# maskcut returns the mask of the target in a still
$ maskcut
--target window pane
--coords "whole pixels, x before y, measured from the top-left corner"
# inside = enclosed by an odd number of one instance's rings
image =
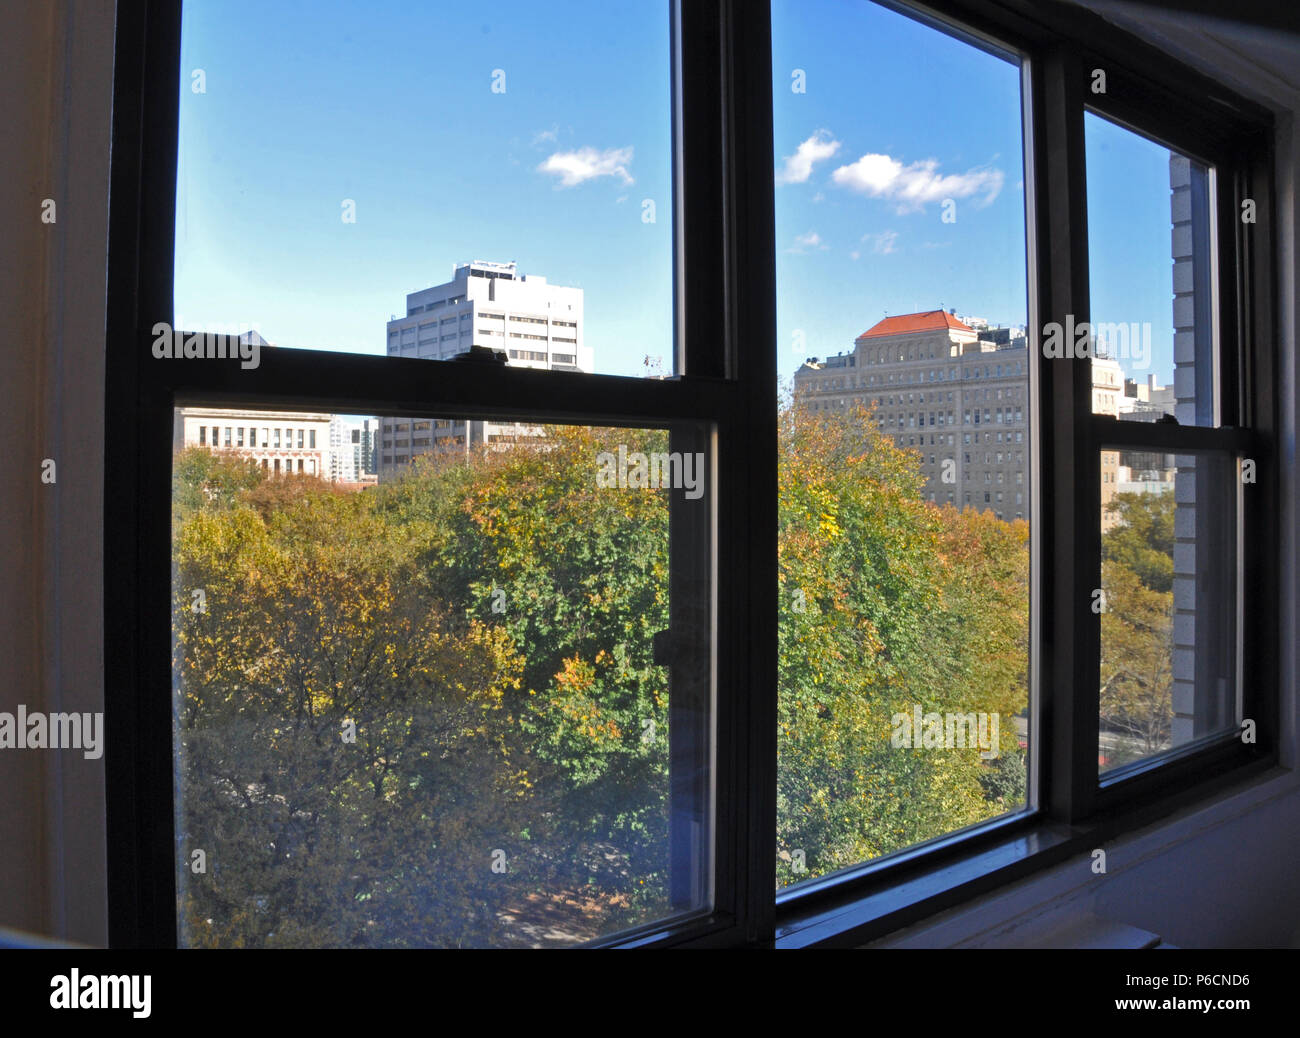
[[[710,905],[710,689],[688,676],[710,673],[707,632],[679,618],[708,613],[708,570],[691,559],[688,535],[669,548],[670,525],[707,516],[705,457],[678,449],[691,429],[621,429],[523,424],[512,442],[462,445],[428,454],[397,479],[378,483],[364,446],[375,420],[326,414],[280,414],[189,408],[177,410],[173,499],[176,823],[183,861],[179,873],[179,941],[186,946],[539,946],[577,943]],[[214,415],[318,431],[318,451],[213,450],[197,445],[197,429]],[[456,423],[423,417],[399,420],[409,429]]]
[[[1104,772],[1236,727],[1239,720],[1236,689],[1237,507],[1240,476],[1236,460],[1220,454],[1166,455],[1156,452],[1102,451],[1102,576],[1100,594],[1094,594],[1094,612],[1100,612],[1101,646],[1099,769]]]
[[[1093,412],[1131,421],[1154,422],[1173,416],[1182,425],[1216,425],[1215,317],[1211,255],[1212,174],[1209,168],[1090,113],[1085,114],[1091,333],[1096,355],[1093,361]],[[1079,328],[1062,330],[1060,349],[1087,344]],[[1045,349],[1052,349],[1050,337],[1045,336]]]
[[[472,8],[452,3],[346,2],[308,7],[234,0],[186,0],[182,27],[174,326],[182,330],[248,334],[246,361],[259,364],[262,344],[444,360],[479,346],[499,351],[513,364],[614,374],[673,373],[672,194],[669,8],[658,0],[633,0],[615,5],[579,0],[541,5],[515,0]]]
[[[903,849],[1024,807],[1027,775],[1030,434],[1020,68],[1014,57],[993,55],[873,4],[777,1],[773,4],[779,365],[788,391],[781,402],[778,884],[783,887]]]

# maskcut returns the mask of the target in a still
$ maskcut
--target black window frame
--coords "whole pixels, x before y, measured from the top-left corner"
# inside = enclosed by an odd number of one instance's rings
[[[1088,313],[1083,123],[1088,69],[1108,69],[1107,114],[1216,164],[1221,185],[1219,258],[1222,342],[1238,344],[1240,379],[1223,383],[1243,424],[1219,429],[1102,426],[1091,414],[1087,363],[1037,360],[1030,373],[1031,441],[1031,802],[1026,810],[781,893],[776,893],[777,544],[776,307],[770,7],[741,0],[670,0],[673,77],[675,378],[652,380],[519,368],[492,371],[409,358],[265,348],[254,371],[217,361],[161,362],[150,355],[151,325],[172,310],[181,0],[117,0],[113,110],[107,327],[106,426],[123,434],[105,438],[105,600],[106,760],[110,945],[168,947],[177,943],[171,670],[170,475],[174,405],[190,401],[352,413],[489,418],[544,413],[550,419],[621,425],[703,422],[712,429],[691,445],[711,452],[716,480],[712,522],[674,522],[675,557],[711,561],[714,742],[713,910],[596,942],[621,946],[838,946],[863,942],[1060,860],[1263,771],[1275,763],[1278,726],[1278,494],[1271,118],[1265,111],[1084,10],[1019,0],[937,0],[923,7],[889,0],[882,4],[948,32],[1023,54],[1030,328]],[[1254,458],[1260,470],[1246,514],[1244,572],[1257,622],[1244,624],[1249,715],[1258,721],[1257,744],[1228,740],[1162,758],[1116,782],[1100,783],[1096,769],[1098,624],[1088,605],[1100,551],[1097,450],[1115,440],[1224,449]],[[1255,226],[1222,216],[1247,195],[1258,203]],[[700,647],[687,618],[672,618],[678,652]],[[677,746],[692,763],[708,747]]]

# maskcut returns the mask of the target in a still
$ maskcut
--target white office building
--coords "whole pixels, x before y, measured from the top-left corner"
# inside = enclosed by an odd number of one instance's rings
[[[203,447],[219,454],[251,459],[271,475],[295,473],[328,478],[326,463],[331,416],[327,414],[204,407],[181,407],[174,411],[173,450],[178,451],[187,447]]]
[[[387,355],[447,361],[478,346],[502,352],[509,365],[572,371],[594,371],[592,352],[584,343],[583,289],[549,284],[543,276],[519,274],[515,263],[474,262],[456,267],[452,281],[407,295],[406,314],[387,322]],[[389,418],[380,420],[379,479],[390,479],[416,456],[434,451],[469,450],[476,446],[503,445],[531,432],[525,426],[477,421]]]

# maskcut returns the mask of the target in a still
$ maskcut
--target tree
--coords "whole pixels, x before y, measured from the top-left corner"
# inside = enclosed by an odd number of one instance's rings
[[[1102,538],[1102,560],[1120,563],[1135,574],[1145,587],[1158,592],[1166,592],[1172,589],[1175,502],[1173,493],[1122,493],[1114,495],[1108,509],[1116,514],[1118,522]]]
[[[1135,572],[1117,561],[1103,561],[1102,580],[1106,609],[1101,615],[1101,667],[1100,716],[1103,726],[1131,737],[1140,744],[1144,757],[1169,746],[1173,713],[1172,702],[1172,593],[1149,589]]]
[[[1101,665],[1100,720],[1103,727],[1127,740],[1132,748],[1116,747],[1108,753],[1111,766],[1168,748],[1172,729],[1172,647],[1174,517],[1177,508],[1173,494],[1124,493],[1116,495],[1110,506],[1120,521],[1102,536],[1102,582],[1106,608],[1101,617]]]
[[[499,452],[484,452],[467,460],[433,456],[400,481],[380,489],[380,507],[391,523],[424,523],[435,532],[423,562],[440,598],[507,632],[523,663],[521,688],[513,700],[518,738],[534,754],[533,783],[557,792],[549,809],[555,824],[568,826],[563,853],[555,854],[556,883],[589,885],[595,868],[599,886],[622,905],[628,898],[630,922],[665,908],[667,893],[668,766],[668,672],[653,663],[653,635],[668,626],[668,491],[598,486],[598,455],[623,446],[628,453],[667,451],[667,432],[548,425],[542,435]]]
[[[205,447],[186,447],[175,454],[173,464],[173,522],[178,522],[204,508],[228,509],[234,506],[242,493],[260,485],[265,478],[265,474],[252,459],[215,453]]]
[[[921,500],[924,482],[916,452],[903,450],[877,431],[871,411],[817,412],[794,400],[782,413],[779,475],[781,603],[778,658],[779,673],[778,878],[786,883],[854,864],[988,818],[1006,808],[982,784],[992,768],[976,749],[893,745],[893,716],[914,711],[1004,713],[1008,719],[1024,707],[1027,636],[1027,526],[935,507]],[[1000,750],[1014,748],[1014,726],[1008,723],[1000,732]]]
[[[502,735],[505,694],[518,686],[520,663],[504,631],[473,622],[457,630],[414,563],[419,539],[376,519],[366,496],[341,497],[323,491],[298,493],[263,518],[251,505],[196,511],[176,534],[176,660],[183,696],[178,705],[182,807],[178,828],[182,861],[194,847],[206,852],[208,872],[181,874],[188,943],[231,945],[381,945],[502,942],[496,915],[510,887],[490,882],[492,849],[515,846],[526,823],[526,764],[508,752]],[[207,611],[191,611],[189,590],[205,589]],[[527,878],[525,856],[513,875],[516,888]]]
[[[206,877],[181,873],[188,940],[206,944],[506,944],[541,940],[545,931],[592,937],[668,911],[668,672],[653,662],[653,636],[668,627],[668,491],[599,485],[600,454],[666,452],[666,431],[549,427],[505,450],[423,458],[404,478],[360,494],[342,494],[313,478],[275,480],[205,455],[178,458],[175,592],[182,810],[179,850],[205,848],[213,865]],[[894,746],[894,715],[923,710],[1011,717],[1026,706],[1027,560],[1025,524],[925,503],[917,457],[877,432],[867,411],[829,417],[788,403],[781,412],[779,567],[782,606],[776,650],[780,681],[778,825],[784,883],[866,860],[1011,810],[1023,795],[1023,761],[987,760],[980,747]],[[1002,725],[998,750],[1015,753],[1014,724]],[[207,613],[189,609],[193,589],[205,590]],[[500,874],[487,869],[497,850],[510,862]]]

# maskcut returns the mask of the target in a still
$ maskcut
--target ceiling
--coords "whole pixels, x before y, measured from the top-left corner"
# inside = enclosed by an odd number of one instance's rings
[[[1300,35],[1278,28],[1273,14],[1256,15],[1251,4],[1242,1],[1243,16],[1257,21],[1241,22],[1188,10],[1129,0],[1056,0],[1089,9],[1114,24],[1245,95],[1274,108],[1300,109]],[[1269,10],[1280,13],[1295,0],[1283,0]],[[1208,6],[1190,0],[1179,6],[1194,8]]]

